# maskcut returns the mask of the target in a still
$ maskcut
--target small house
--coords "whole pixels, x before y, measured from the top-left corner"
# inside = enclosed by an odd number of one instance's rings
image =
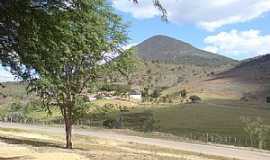
[[[138,90],[133,90],[129,92],[129,98],[132,100],[138,101],[142,101],[142,95],[140,91]]]

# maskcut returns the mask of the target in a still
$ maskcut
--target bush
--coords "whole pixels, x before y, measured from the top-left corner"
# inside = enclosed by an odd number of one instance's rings
[[[145,72],[148,74],[151,74],[152,70],[151,72],[151,69],[149,69]]]
[[[188,98],[191,100],[191,103],[197,103],[201,101],[201,98],[200,97],[196,95],[193,95]]]
[[[111,129],[115,129],[113,128],[117,129],[120,129],[121,127],[121,121],[117,121],[116,119],[107,119],[103,121],[103,127]]]
[[[266,97],[266,103],[270,103],[270,97]]]
[[[158,98],[160,96],[160,92],[158,90],[154,90],[153,94],[152,95],[153,98]]]
[[[161,93],[160,89],[155,89],[152,94],[151,97],[154,98],[158,98],[161,94]]]

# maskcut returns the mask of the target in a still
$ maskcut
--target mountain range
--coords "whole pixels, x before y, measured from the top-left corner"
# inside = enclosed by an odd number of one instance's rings
[[[178,91],[182,89],[187,89],[192,94],[196,94],[206,98],[212,97],[238,99],[246,98],[254,100],[265,100],[265,98],[270,92],[270,85],[268,84],[270,80],[270,55],[266,55],[252,58],[247,60],[239,61],[217,54],[198,49],[187,43],[167,36],[157,35],[146,40],[134,47],[137,55],[144,63],[144,64],[136,74],[134,79],[142,79],[138,85],[143,86],[147,83],[153,87],[166,88],[163,92],[163,94],[170,94]]]

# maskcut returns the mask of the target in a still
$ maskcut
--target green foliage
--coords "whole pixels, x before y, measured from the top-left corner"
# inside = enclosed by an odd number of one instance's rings
[[[37,100],[36,101],[32,101],[25,103],[21,103],[20,101],[16,102],[13,102],[9,105],[5,107],[1,108],[1,112],[0,117],[1,120],[6,121],[30,123],[36,122],[37,123],[45,122],[49,122],[52,120],[57,119],[60,115],[59,111],[55,108],[51,108],[51,114],[48,114],[48,112],[46,112],[46,107],[44,108],[43,104],[39,103],[41,102]]]
[[[255,142],[256,144],[257,142],[258,148],[263,149],[264,147],[265,140],[266,140],[268,135],[270,132],[270,128],[266,125],[264,123],[262,119],[263,118],[258,117],[254,119],[247,117],[242,117],[240,118],[244,125],[245,125],[244,128],[245,131],[249,136],[251,143],[252,147],[253,146]]]
[[[72,111],[73,117],[72,115],[73,121],[75,121],[79,119],[87,116],[86,113],[87,115],[87,111],[88,111],[90,106],[87,104],[84,98],[80,96],[81,97],[76,98],[76,101],[74,107]]]
[[[161,94],[161,90],[158,88],[156,88],[151,95],[152,98],[158,98]]]
[[[35,8],[18,12],[17,8],[30,8],[32,3],[30,0],[26,1],[19,0],[17,3],[11,3],[9,7],[5,11],[7,17],[14,18],[19,25],[17,29],[19,41],[17,43],[18,47],[16,48],[15,52],[20,59],[20,63],[24,66],[11,67],[12,71],[17,72],[19,76],[31,81],[29,90],[33,91],[37,91],[44,100],[64,103],[63,100],[80,93],[83,88],[85,88],[88,81],[94,81],[98,75],[103,73],[103,69],[109,69],[111,64],[100,65],[100,60],[109,60],[105,53],[112,52],[120,54],[118,61],[110,63],[118,66],[128,66],[121,63],[122,57],[125,58],[130,55],[124,53],[121,47],[126,41],[125,26],[121,23],[121,18],[114,14],[104,0],[91,0],[75,1],[70,4],[73,8],[69,8],[63,1],[62,5],[68,8],[66,9],[58,8],[53,5],[43,9]]]
[[[4,8],[0,6],[2,15],[0,19],[1,29],[8,30],[0,33],[1,62],[6,66],[10,67],[12,72],[18,76],[29,82],[28,91],[37,93],[45,105],[50,106],[55,104],[60,107],[61,112],[65,119],[67,138],[67,148],[71,148],[71,126],[82,110],[76,107],[77,100],[83,90],[92,85],[101,76],[109,72],[116,71],[123,73],[130,70],[131,62],[130,57],[132,50],[123,50],[122,47],[127,43],[126,25],[123,25],[121,18],[115,14],[105,0],[56,1],[44,1],[37,3],[31,0],[13,0],[4,4]],[[113,59],[107,53],[118,54],[117,58]]]

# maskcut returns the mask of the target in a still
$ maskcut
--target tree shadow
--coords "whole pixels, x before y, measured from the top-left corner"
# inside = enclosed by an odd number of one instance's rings
[[[13,157],[0,157],[0,160],[18,160],[31,159],[30,157],[24,156],[15,156]]]
[[[67,148],[63,146],[65,145],[63,145],[51,142],[38,141],[37,139],[23,139],[7,137],[0,136],[0,141],[1,141],[8,144],[17,144],[28,145],[34,147],[53,147],[61,149],[65,149]],[[83,151],[87,151],[88,149],[80,147],[73,147],[73,149],[75,149]],[[0,160],[4,160],[6,159],[1,159],[2,157],[1,158],[0,156]]]
[[[0,136],[0,140],[6,143],[11,144],[22,144],[29,145],[35,147],[53,147],[60,148],[64,149],[65,148],[61,145],[56,143],[49,142],[39,141],[35,139],[21,139],[17,138],[5,137]],[[2,160],[1,158],[0,156],[0,160]]]

